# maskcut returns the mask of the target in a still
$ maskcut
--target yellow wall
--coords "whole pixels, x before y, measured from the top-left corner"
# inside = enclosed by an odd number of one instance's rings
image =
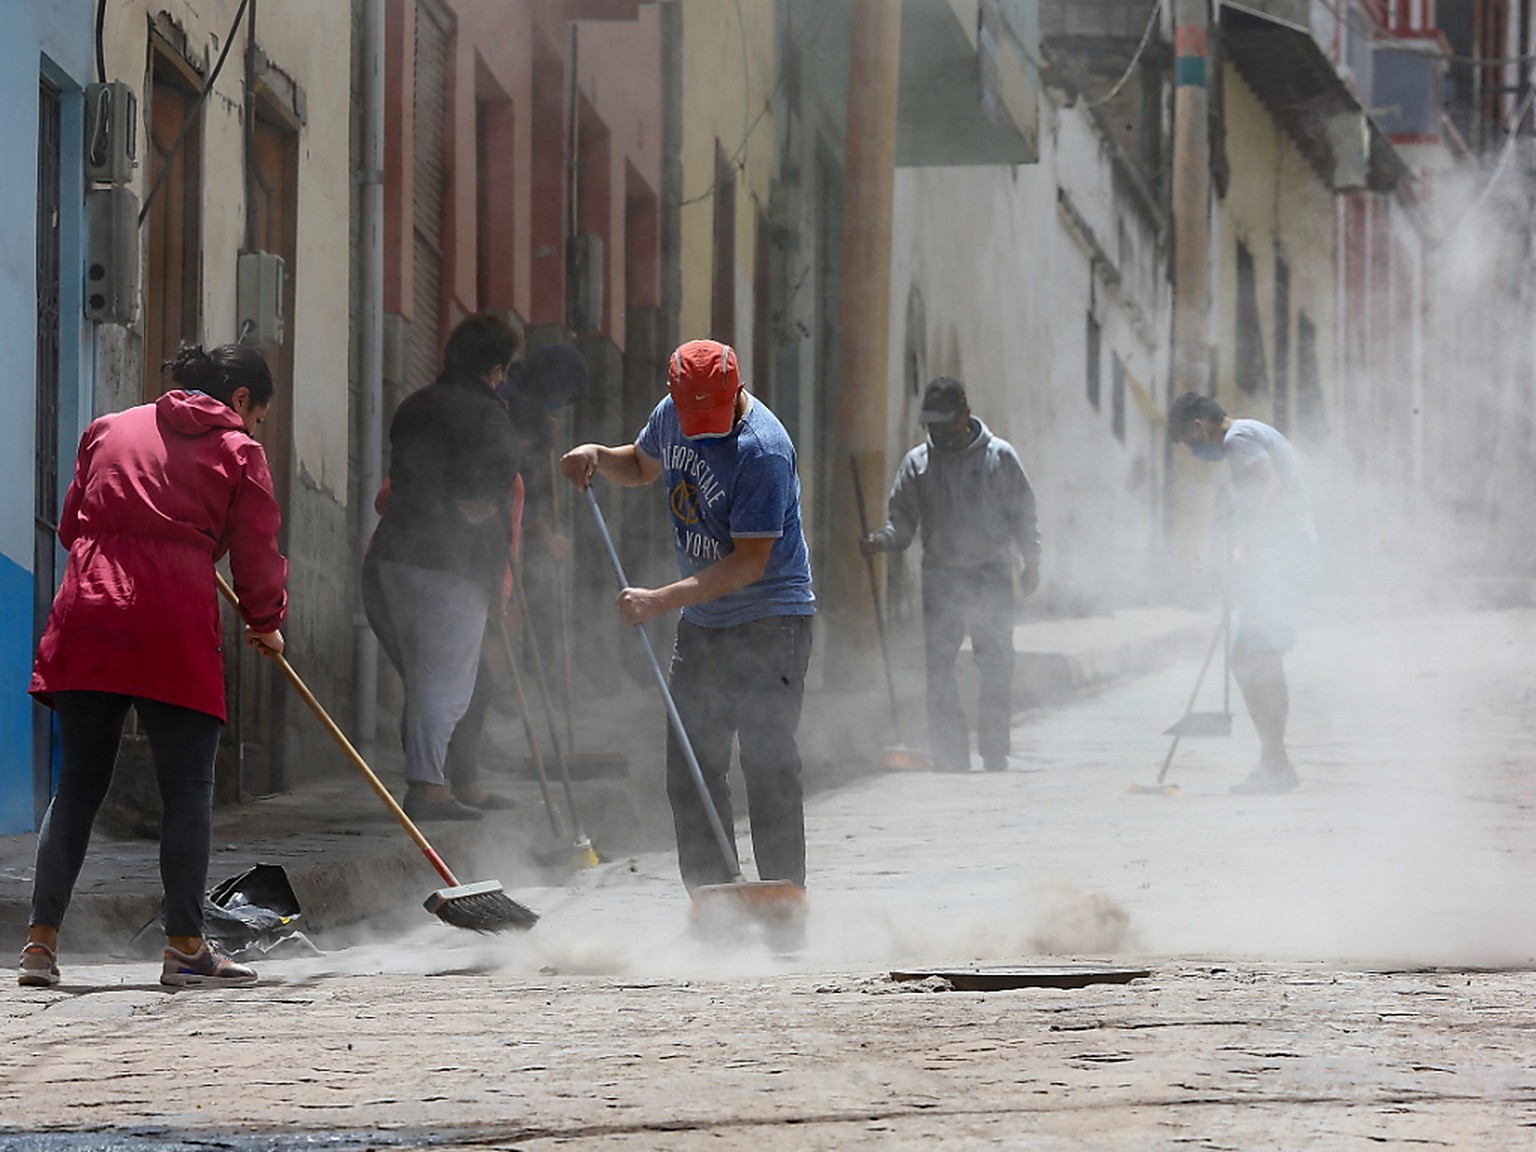
[[[1290,313],[1287,379],[1294,424],[1297,370],[1296,339],[1298,312],[1305,311],[1317,330],[1317,355],[1327,407],[1334,408],[1330,389],[1336,328],[1334,238],[1335,196],[1234,68],[1228,65],[1223,76],[1226,145],[1231,175],[1227,196],[1220,202],[1218,260],[1214,280],[1216,298],[1214,338],[1218,349],[1218,400],[1234,415],[1272,421],[1275,354],[1275,275],[1277,243],[1290,273]],[[1239,390],[1236,383],[1237,245],[1244,242],[1254,259],[1260,320],[1271,391],[1251,394]]]
[[[756,236],[757,204],[766,205],[773,171],[774,127],[772,111],[763,111],[774,88],[776,69],[774,13],[776,5],[768,2],[734,4],[711,0],[682,0],[682,194],[685,204],[680,213],[680,339],[687,340],[708,335],[711,312],[714,202],[709,193],[715,178],[716,144],[743,167],[736,179],[736,282],[750,287]],[[736,329],[743,342],[751,331],[750,295],[737,294]]]

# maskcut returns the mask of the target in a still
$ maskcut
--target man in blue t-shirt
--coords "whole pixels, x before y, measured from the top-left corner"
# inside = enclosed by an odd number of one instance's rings
[[[796,453],[789,435],[768,407],[742,388],[735,350],[716,341],[698,340],[682,344],[670,358],[669,395],[658,404],[635,443],[621,446],[579,445],[562,458],[562,473],[581,491],[597,476],[628,487],[664,479],[681,579],[659,588],[625,587],[616,600],[625,624],[638,626],[676,608],[682,611],[669,676],[674,699],[724,828],[734,826],[727,780],[733,736],[739,740],[741,768],[746,781],[752,841],[760,879],[805,884],[805,841],[797,732],[811,647],[811,618],[815,610],[808,553],[801,523]],[[738,872],[735,861],[724,860],[674,732],[668,732],[667,788],[675,820],[681,876],[688,889],[730,881]]]

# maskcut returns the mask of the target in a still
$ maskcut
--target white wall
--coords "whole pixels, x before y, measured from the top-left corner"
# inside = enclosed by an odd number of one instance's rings
[[[1117,188],[1109,152],[1086,112],[1042,101],[1040,163],[1016,168],[904,169],[897,173],[893,267],[888,482],[905,451],[919,439],[916,417],[921,387],[938,374],[956,375],[966,384],[974,412],[1017,448],[1035,488],[1044,546],[1042,604],[1067,609],[1100,609],[1147,601],[1158,592],[1163,427],[1150,409],[1161,408],[1166,377],[1167,290],[1156,236]],[[1087,399],[1087,319],[1090,309],[1101,324],[1101,384],[1098,410]],[[1110,430],[1115,355],[1128,370],[1123,443]]]

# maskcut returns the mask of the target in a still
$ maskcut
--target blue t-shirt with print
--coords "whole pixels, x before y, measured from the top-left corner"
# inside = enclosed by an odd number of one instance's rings
[[[682,435],[670,395],[657,405],[636,442],[639,451],[662,464],[662,479],[669,500],[675,547],[682,576],[691,576],[732,552],[732,538],[772,538],[774,542],[765,572],[759,580],[726,596],[682,608],[683,619],[703,627],[728,627],[772,616],[813,614],[814,606],[809,558],[800,518],[800,491],[795,448],[784,426],[762,402],[751,398],[747,412],[727,437],[688,439]]]

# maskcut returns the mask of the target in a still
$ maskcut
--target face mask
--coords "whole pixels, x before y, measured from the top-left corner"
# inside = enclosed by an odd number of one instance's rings
[[[959,451],[968,445],[972,437],[972,431],[969,419],[955,427],[930,426],[928,435],[937,450],[947,452]]]
[[[1224,458],[1224,445],[1202,442],[1190,443],[1191,451],[1196,458],[1208,462],[1221,462]]]

